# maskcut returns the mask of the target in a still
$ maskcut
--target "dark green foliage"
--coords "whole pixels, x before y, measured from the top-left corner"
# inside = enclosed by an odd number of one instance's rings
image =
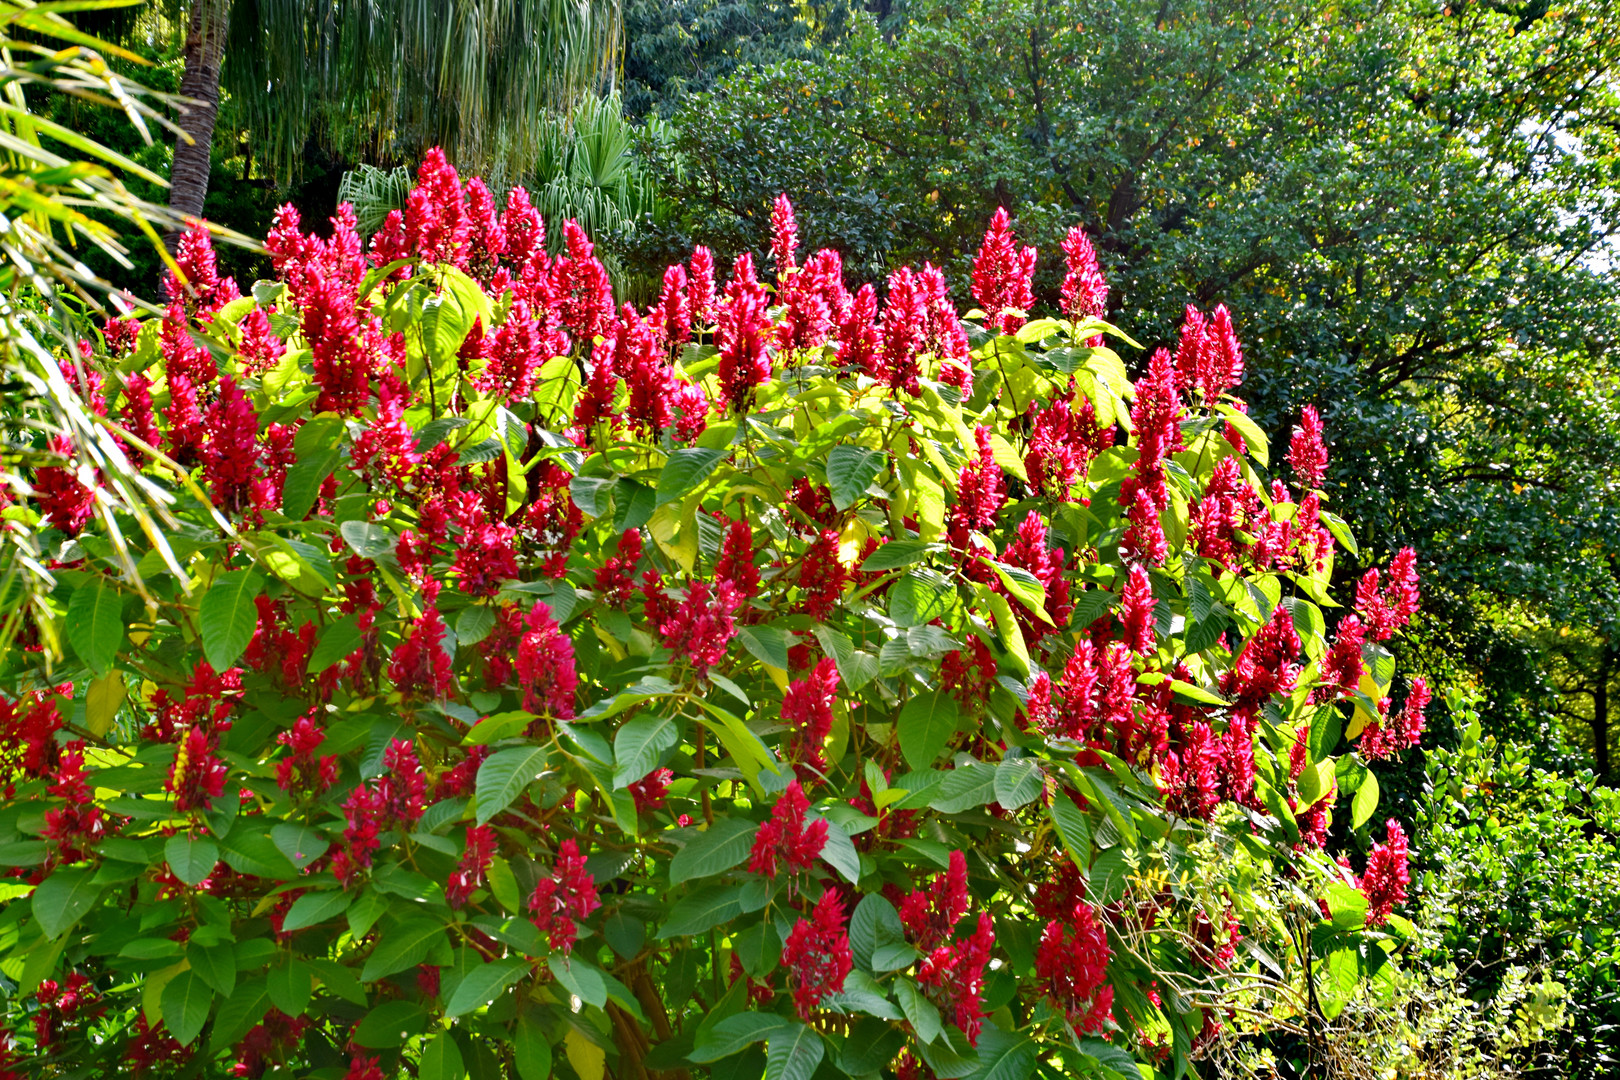
[[[1620,793],[1598,785],[1590,771],[1562,777],[1533,766],[1524,750],[1488,739],[1479,743],[1477,726],[1457,750],[1432,753],[1427,774],[1434,789],[1424,804],[1414,856],[1424,868],[1413,877],[1422,909],[1419,920],[1440,930],[1440,942],[1430,955],[1437,962],[1455,962],[1469,996],[1482,1000],[1495,992],[1513,966],[1539,971],[1565,987],[1569,1022],[1553,1046],[1540,1046],[1526,1061],[1536,1076],[1590,1078],[1613,1076],[1620,1063]]]

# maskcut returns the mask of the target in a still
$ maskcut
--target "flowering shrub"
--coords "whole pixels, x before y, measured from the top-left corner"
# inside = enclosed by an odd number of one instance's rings
[[[142,579],[119,576],[113,553],[133,537],[96,530],[94,473],[46,464],[6,516],[54,531],[57,591],[5,666],[0,862],[12,870],[1,922],[8,1053],[0,1074],[51,1074],[579,1077],[880,1075],[994,1078],[1183,1070],[1226,1025],[1314,1025],[1386,962],[1404,932],[1405,838],[1393,822],[1359,873],[1322,853],[1329,818],[1345,814],[1365,841],[1378,793],[1361,759],[1399,752],[1422,732],[1421,683],[1392,717],[1390,636],[1415,613],[1418,585],[1409,552],[1367,577],[1331,631],[1330,569],[1349,533],[1322,505],[1320,425],[1308,414],[1288,456],[1297,489],[1268,476],[1269,444],[1233,396],[1244,360],[1229,314],[1189,311],[1177,351],[1157,350],[1133,385],[1099,318],[1107,288],[1083,232],[1069,238],[1064,318],[1028,318],[1036,256],[997,214],[972,272],[977,309],[963,321],[937,268],[906,269],[850,293],[834,251],[800,257],[789,203],[775,206],[769,282],[743,254],[723,280],[706,250],[670,270],[653,308],[617,307],[588,237],[571,221],[556,259],[525,192],[498,200],[435,156],[366,252],[344,207],[322,239],[285,208],[268,240],[278,275],[245,294],[217,273],[204,231],[186,237],[164,318],[110,323],[82,375],[128,451],[174,496],[170,553],[135,550]]]

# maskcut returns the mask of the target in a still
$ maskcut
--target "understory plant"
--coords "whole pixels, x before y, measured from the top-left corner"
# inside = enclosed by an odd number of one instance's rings
[[[1229,313],[1187,310],[1178,350],[1154,352],[1136,381],[1108,342],[1130,340],[1100,319],[1107,290],[1084,232],[1069,234],[1062,311],[1031,319],[1035,249],[1018,246],[1003,210],[985,233],[965,319],[933,266],[849,290],[834,251],[801,257],[787,200],[776,203],[767,273],[745,254],[723,275],[703,248],[668,270],[655,305],[616,306],[602,262],[573,220],[556,257],[525,191],[496,200],[434,153],[366,251],[344,206],[321,237],[284,209],[268,239],[277,275],[247,291],[219,275],[201,227],[184,237],[164,316],[108,321],[74,367],[93,408],[171,503],[164,548],[95,509],[100,478],[68,456],[19,476],[4,520],[39,535],[55,588],[31,610],[3,669],[0,956],[7,1049],[0,1075],[684,1078],[1183,1076],[1224,1034],[1287,1034],[1315,1061],[1357,988],[1391,989],[1405,938],[1406,833],[1377,816],[1377,785],[1364,764],[1416,742],[1428,691],[1398,689],[1390,642],[1419,602],[1410,550],[1336,599],[1328,589],[1336,550],[1354,542],[1318,492],[1327,458],[1315,413],[1304,414],[1283,461],[1234,396],[1244,359]],[[1322,851],[1330,822],[1348,816],[1363,854],[1339,863]]]

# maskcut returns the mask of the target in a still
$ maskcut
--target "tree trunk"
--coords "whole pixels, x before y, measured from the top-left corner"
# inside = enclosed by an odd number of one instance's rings
[[[193,0],[184,52],[184,71],[179,90],[182,95],[193,100],[176,122],[184,135],[177,136],[171,175],[170,208],[185,217],[202,217],[210,176],[212,143],[218,110],[221,65],[229,16],[229,0]]]

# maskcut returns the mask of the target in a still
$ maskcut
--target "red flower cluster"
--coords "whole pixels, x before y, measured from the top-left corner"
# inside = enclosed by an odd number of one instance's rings
[[[1013,333],[1024,323],[1024,316],[1033,306],[1032,282],[1037,256],[1036,248],[1031,247],[1017,248],[1006,207],[997,207],[973,263],[972,294],[986,314],[985,326],[1006,334]]]
[[[474,825],[467,828],[465,849],[446,887],[446,900],[452,908],[459,908],[465,905],[473,894],[484,882],[484,875],[491,864],[497,847],[497,835],[490,825]]]
[[[575,716],[575,696],[578,682],[572,641],[558,628],[546,603],[536,600],[525,620],[525,630],[518,644],[516,667],[517,679],[524,689],[524,710],[566,721]]]
[[[1405,901],[1407,887],[1410,883],[1407,838],[1400,824],[1394,818],[1386,821],[1386,838],[1384,844],[1374,843],[1368,856],[1365,872],[1355,884],[1367,899],[1369,908],[1366,918],[1366,926],[1380,926],[1386,922],[1394,906]]]
[[[1297,482],[1305,489],[1320,489],[1324,478],[1328,457],[1322,436],[1322,424],[1317,411],[1313,406],[1307,405],[1302,409],[1300,425],[1293,433],[1288,452],[1288,460]]]
[[[1026,445],[1025,466],[1031,486],[1046,496],[1065,501],[1069,499],[1073,485],[1084,477],[1093,459],[1114,444],[1114,429],[1101,427],[1096,422],[1095,409],[1089,397],[1078,395],[1081,399],[1077,408],[1061,398],[1041,407],[1032,402],[1028,411],[1030,430]]]
[[[666,648],[690,665],[698,679],[706,678],[709,669],[719,662],[735,633],[734,615],[741,605],[741,597],[729,582],[721,581],[711,596],[709,584],[700,579],[688,583],[686,598],[658,627]]]
[[[807,784],[819,783],[828,765],[825,755],[824,745],[833,724],[833,706],[839,681],[836,665],[831,659],[821,659],[805,678],[791,683],[784,695],[781,717],[792,733],[792,742],[788,754],[801,781]]]
[[[1111,952],[1105,931],[1087,904],[1079,903],[1074,906],[1064,920],[1055,919],[1047,923],[1036,950],[1035,969],[1048,997],[1081,1034],[1099,1031],[1111,1020],[1113,988],[1103,984]]]
[[[809,1021],[814,1010],[828,995],[840,992],[853,964],[843,908],[836,892],[830,889],[823,893],[813,910],[811,920],[799,919],[788,936],[781,957],[782,964],[788,970],[793,987],[794,1004],[800,1018]]]
[[[338,760],[335,754],[317,758],[317,751],[326,738],[325,732],[307,714],[295,721],[293,728],[277,736],[277,741],[292,752],[276,764],[277,785],[285,792],[305,797],[316,797],[337,783],[339,771]]]
[[[573,839],[567,839],[560,844],[552,875],[539,881],[528,900],[531,921],[543,933],[547,934],[552,949],[565,954],[570,952],[577,937],[576,920],[582,920],[601,905],[592,875],[585,870],[586,859]]]
[[[774,805],[771,817],[759,826],[751,848],[748,866],[749,872],[775,878],[780,870],[779,862],[784,863],[790,876],[810,869],[821,854],[827,842],[828,824],[822,818],[806,824],[805,817],[810,805],[798,780],[793,780]]]
[[[1075,225],[1067,234],[1062,244],[1066,262],[1066,275],[1061,288],[1062,308],[1067,318],[1076,321],[1091,317],[1100,318],[1106,314],[1109,288],[1089,238],[1081,226]],[[1091,345],[1100,344],[1100,339],[1093,339]]]
[[[1220,305],[1208,319],[1190,304],[1186,311],[1174,364],[1178,389],[1195,391],[1194,400],[1210,406],[1224,393],[1242,381],[1244,372],[1244,359],[1228,310]]]
[[[1045,593],[1044,609],[1051,621],[1047,623],[1031,615],[1022,604],[1013,605],[1013,609],[1026,642],[1032,647],[1048,634],[1059,632],[1066,628],[1073,612],[1064,550],[1060,547],[1048,546],[1048,530],[1037,511],[1031,510],[1019,525],[1015,539],[1002,554],[1003,564],[1028,570],[1043,586]]]
[[[1126,507],[1129,524],[1119,550],[1126,559],[1162,565],[1169,553],[1160,517],[1169,505],[1164,459],[1183,448],[1179,423],[1183,413],[1170,355],[1162,348],[1153,355],[1146,378],[1136,384],[1136,400],[1131,413],[1139,457],[1121,486],[1119,503]]]
[[[1419,595],[1415,552],[1409,546],[1396,554],[1382,583],[1379,571],[1375,568],[1368,569],[1358,584],[1354,608],[1365,621],[1368,634],[1375,641],[1385,641],[1409,621],[1418,609]]]
[[[1431,699],[1431,692],[1422,678],[1414,678],[1400,714],[1393,717],[1384,716],[1367,725],[1360,736],[1358,744],[1363,754],[1370,760],[1378,760],[1390,757],[1418,743],[1424,727],[1424,712]],[[1380,703],[1386,713],[1388,704],[1386,700]]]

